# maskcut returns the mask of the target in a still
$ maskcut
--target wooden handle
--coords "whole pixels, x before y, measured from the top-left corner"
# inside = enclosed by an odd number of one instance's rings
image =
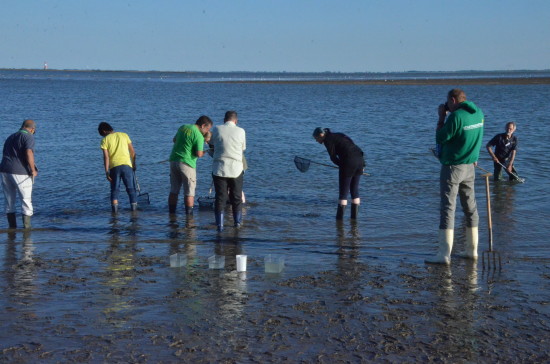
[[[486,189],[487,211],[488,219],[488,233],[489,247],[489,251],[493,251],[493,245],[492,226],[491,205],[490,198],[489,177],[489,176],[493,174],[487,173],[489,174],[484,175],[485,179]]]

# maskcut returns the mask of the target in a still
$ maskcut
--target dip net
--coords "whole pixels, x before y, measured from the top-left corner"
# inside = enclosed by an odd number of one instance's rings
[[[305,172],[309,169],[311,162],[310,160],[295,156],[294,161],[295,164],[297,169],[301,172]]]

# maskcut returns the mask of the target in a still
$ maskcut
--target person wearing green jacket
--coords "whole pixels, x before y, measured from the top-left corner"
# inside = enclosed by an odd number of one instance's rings
[[[438,110],[439,118],[436,133],[436,143],[441,146],[440,161],[441,165],[440,178],[440,218],[438,239],[439,249],[435,257],[426,259],[426,263],[443,264],[450,264],[451,253],[453,245],[456,199],[458,194],[466,220],[466,233],[465,252],[460,254],[463,258],[477,259],[478,231],[479,219],[474,189],[475,169],[479,156],[483,136],[484,120],[484,113],[472,102],[466,100],[466,94],[461,89],[454,89],[448,92],[446,103],[439,106]]]

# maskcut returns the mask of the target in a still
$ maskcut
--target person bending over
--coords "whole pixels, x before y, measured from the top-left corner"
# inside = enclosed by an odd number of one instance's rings
[[[348,136],[342,133],[333,133],[327,128],[322,128],[318,127],[313,131],[313,136],[318,143],[324,144],[332,162],[339,167],[339,198],[336,217],[337,220],[342,220],[347,204],[347,200],[348,194],[351,194],[352,203],[351,214],[351,219],[356,219],[358,215],[358,211],[360,203],[359,188],[359,183],[365,166],[364,153]]]
[[[173,139],[174,144],[169,158],[170,164],[170,184],[171,186],[168,201],[169,211],[170,215],[175,213],[178,200],[178,196],[182,186],[183,186],[185,202],[185,211],[187,216],[193,216],[194,199],[197,181],[196,172],[196,167],[197,159],[204,155],[204,144],[206,139],[210,140],[210,133],[209,131],[212,126],[212,120],[207,116],[203,115],[198,118],[194,124],[187,124],[180,127]]]
[[[505,171],[509,176],[509,181],[516,180],[517,173],[514,166],[514,163],[517,151],[518,141],[514,133],[516,129],[516,124],[513,122],[507,122],[505,128],[505,133],[501,133],[496,135],[487,143],[486,147],[494,162],[494,173],[493,177],[495,181],[501,180],[503,165],[505,166]],[[493,147],[495,147],[495,151],[493,152]]]
[[[100,145],[103,152],[104,165],[106,178],[110,182],[111,190],[111,205],[113,214],[118,212],[118,198],[120,182],[122,180],[125,186],[130,202],[132,211],[137,211],[137,198],[136,194],[134,172],[136,168],[136,154],[129,136],[125,133],[121,132],[115,132],[110,124],[106,122],[101,122],[98,127],[98,132],[103,138]]]

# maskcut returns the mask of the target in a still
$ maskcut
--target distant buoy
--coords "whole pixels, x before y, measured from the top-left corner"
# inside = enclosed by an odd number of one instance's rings
[[[47,62],[44,62],[44,66],[43,69],[46,70],[48,69],[48,65]]]

